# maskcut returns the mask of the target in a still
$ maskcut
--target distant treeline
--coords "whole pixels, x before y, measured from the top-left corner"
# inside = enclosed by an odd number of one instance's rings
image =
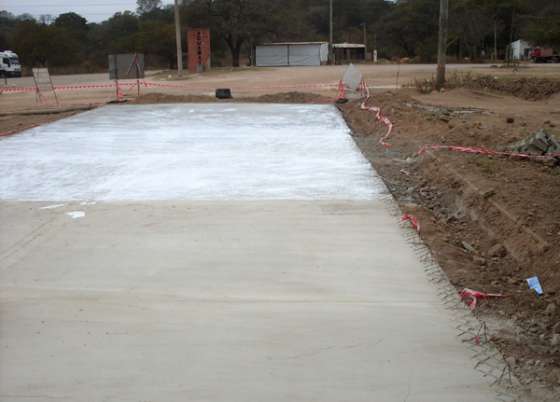
[[[6,11],[0,11],[0,49],[11,49],[18,53],[24,66],[74,67],[94,71],[106,67],[108,53],[144,52],[152,65],[172,68],[175,64],[175,35],[173,6],[162,6],[161,0],[139,0],[136,12],[127,11],[119,13],[100,23],[91,23],[76,13],[70,12],[55,17],[44,15],[37,18],[27,14],[15,16]],[[329,0],[185,0],[180,8],[183,27],[210,27],[212,31],[213,63],[237,66],[245,61],[252,47],[260,42],[281,41],[327,41],[329,32]],[[450,57],[460,60],[475,60],[506,57],[507,44],[521,38],[542,46],[558,46],[560,42],[560,0],[450,0],[450,30],[448,50]],[[334,28],[335,42],[362,42],[365,29],[369,50],[376,48],[380,57],[390,59],[407,57],[419,62],[434,62],[436,53],[439,7],[439,0],[334,0]]]

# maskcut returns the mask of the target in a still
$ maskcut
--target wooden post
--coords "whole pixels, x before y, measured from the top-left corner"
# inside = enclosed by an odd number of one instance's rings
[[[363,24],[362,22],[363,30],[363,43],[365,47],[365,54],[367,54],[368,43],[367,42],[367,24],[365,21]]]
[[[178,76],[182,76],[183,70],[183,65],[182,42],[181,27],[180,18],[180,14],[179,1],[175,0],[175,18],[176,40],[177,64]]]
[[[329,56],[329,64],[334,64],[334,60],[333,39],[333,0],[330,0],[329,3]]]
[[[440,0],[439,32],[438,41],[438,59],[437,74],[436,87],[439,91],[444,87],[445,83],[446,69],[446,56],[447,48],[448,26],[448,0]]]

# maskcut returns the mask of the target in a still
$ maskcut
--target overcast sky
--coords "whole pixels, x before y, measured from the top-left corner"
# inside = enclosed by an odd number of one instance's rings
[[[37,18],[43,14],[49,14],[56,16],[59,14],[71,11],[75,12],[81,15],[91,22],[98,22],[106,19],[111,16],[116,12],[127,10],[136,11],[136,0],[0,0],[0,10],[6,10],[16,15],[26,13],[30,14]],[[175,0],[163,0],[163,4],[172,4]]]

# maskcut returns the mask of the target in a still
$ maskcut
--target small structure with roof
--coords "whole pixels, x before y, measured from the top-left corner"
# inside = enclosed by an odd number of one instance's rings
[[[334,58],[336,63],[344,63],[360,61],[365,61],[367,52],[365,44],[343,43],[339,43],[333,45]]]
[[[511,50],[511,56],[513,60],[530,60],[530,53],[533,47],[530,43],[524,40],[520,39],[511,43],[509,46]]]

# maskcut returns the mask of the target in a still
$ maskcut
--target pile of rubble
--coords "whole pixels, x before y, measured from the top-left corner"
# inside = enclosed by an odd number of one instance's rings
[[[552,155],[560,157],[560,141],[556,137],[549,133],[543,128],[534,134],[520,141],[509,146],[508,149],[515,152],[540,155]]]

